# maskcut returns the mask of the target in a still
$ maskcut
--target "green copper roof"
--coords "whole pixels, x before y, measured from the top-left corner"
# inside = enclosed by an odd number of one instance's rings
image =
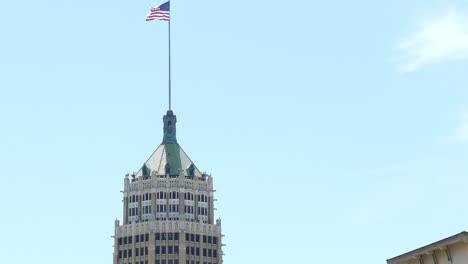
[[[164,128],[164,134],[163,141],[150,157],[143,165],[141,169],[137,172],[136,177],[145,176],[150,176],[155,173],[158,175],[168,175],[175,176],[179,175],[181,170],[183,171],[184,175],[191,176],[202,176],[201,172],[196,167],[177,142],[176,135],[176,123],[177,121],[176,117],[170,109],[163,118]]]
[[[169,170],[169,175],[174,176],[179,175],[181,169],[185,175],[190,176],[202,176],[201,172],[198,169],[181,147],[177,143],[173,144],[166,144],[162,143],[144,164],[141,169],[137,172],[136,177],[144,176],[149,176],[155,173],[158,175],[166,175]],[[193,174],[191,175],[190,167],[193,166]],[[145,174],[146,169],[146,175]]]

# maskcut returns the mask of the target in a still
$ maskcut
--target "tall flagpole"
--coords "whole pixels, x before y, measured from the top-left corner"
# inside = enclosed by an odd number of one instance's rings
[[[169,110],[171,110],[171,22],[171,18],[169,18],[168,25],[168,38],[169,54],[168,59],[169,57],[169,71],[168,69],[169,77],[169,83],[168,81],[169,89]]]

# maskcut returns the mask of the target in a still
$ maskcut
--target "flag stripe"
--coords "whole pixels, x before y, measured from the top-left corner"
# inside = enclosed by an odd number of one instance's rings
[[[159,14],[149,14],[148,17],[164,17],[169,18],[170,16],[169,15]]]

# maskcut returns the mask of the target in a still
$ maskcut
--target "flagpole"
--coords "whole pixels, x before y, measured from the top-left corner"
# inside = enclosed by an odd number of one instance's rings
[[[169,71],[168,69],[169,77],[168,83],[169,87],[169,110],[171,110],[171,20],[169,17],[168,26],[168,40],[169,54],[168,59],[169,57]]]

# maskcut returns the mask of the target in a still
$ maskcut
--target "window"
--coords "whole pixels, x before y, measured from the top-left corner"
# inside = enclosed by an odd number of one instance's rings
[[[157,199],[166,199],[166,193],[164,192],[158,192],[157,195]]]
[[[171,171],[171,169],[169,163],[167,163],[165,167],[165,175],[168,176],[170,175]]]
[[[139,201],[139,196],[137,195],[133,195],[131,196],[130,197],[130,203],[134,203]]]
[[[200,235],[197,234],[195,237],[195,241],[198,242],[200,241]]]
[[[160,240],[161,238],[161,233],[156,233],[155,236],[155,240]]]
[[[161,254],[166,254],[166,246],[161,246]]]
[[[138,243],[139,241],[139,237],[137,234],[135,237],[135,242]]]
[[[118,238],[118,245],[122,245],[122,238]]]
[[[134,216],[138,215],[138,208],[130,208],[129,210],[129,214],[130,216]]]
[[[206,235],[203,235],[203,243],[206,243],[207,242],[207,238]]]
[[[179,233],[174,233],[174,240],[179,240]]]
[[[145,241],[149,241],[149,234],[145,234]]]
[[[217,237],[213,237],[213,244],[217,244]]]
[[[147,168],[146,164],[144,165],[143,165],[142,169],[142,173],[144,177],[149,176],[150,173],[148,172],[151,171]]]
[[[168,254],[173,254],[173,246],[168,246]]]
[[[174,246],[173,251],[174,249],[174,254],[178,255],[179,253],[179,246]]]
[[[189,167],[188,172],[188,176],[194,176],[195,172],[195,168],[194,168],[193,164]]]
[[[128,249],[128,256],[129,258],[132,257],[132,249]]]
[[[142,200],[144,201],[151,200],[151,193],[146,193],[142,195]]]
[[[157,211],[161,213],[167,212],[166,211],[167,205],[158,205],[157,207]]]
[[[122,259],[122,250],[119,250],[118,255],[119,260],[121,257]]]
[[[207,202],[207,196],[202,194],[198,196],[198,201],[201,202]]]
[[[203,248],[203,256],[206,257],[207,255],[207,249],[205,248]]]
[[[135,256],[139,256],[139,253],[140,251],[137,247],[135,250]]]
[[[173,204],[171,205],[170,206],[170,212],[178,212],[179,210],[178,209],[179,205]]]
[[[132,244],[132,236],[128,237],[128,243],[131,244]]]
[[[208,243],[211,244],[212,242],[212,237],[210,236],[208,236]]]

